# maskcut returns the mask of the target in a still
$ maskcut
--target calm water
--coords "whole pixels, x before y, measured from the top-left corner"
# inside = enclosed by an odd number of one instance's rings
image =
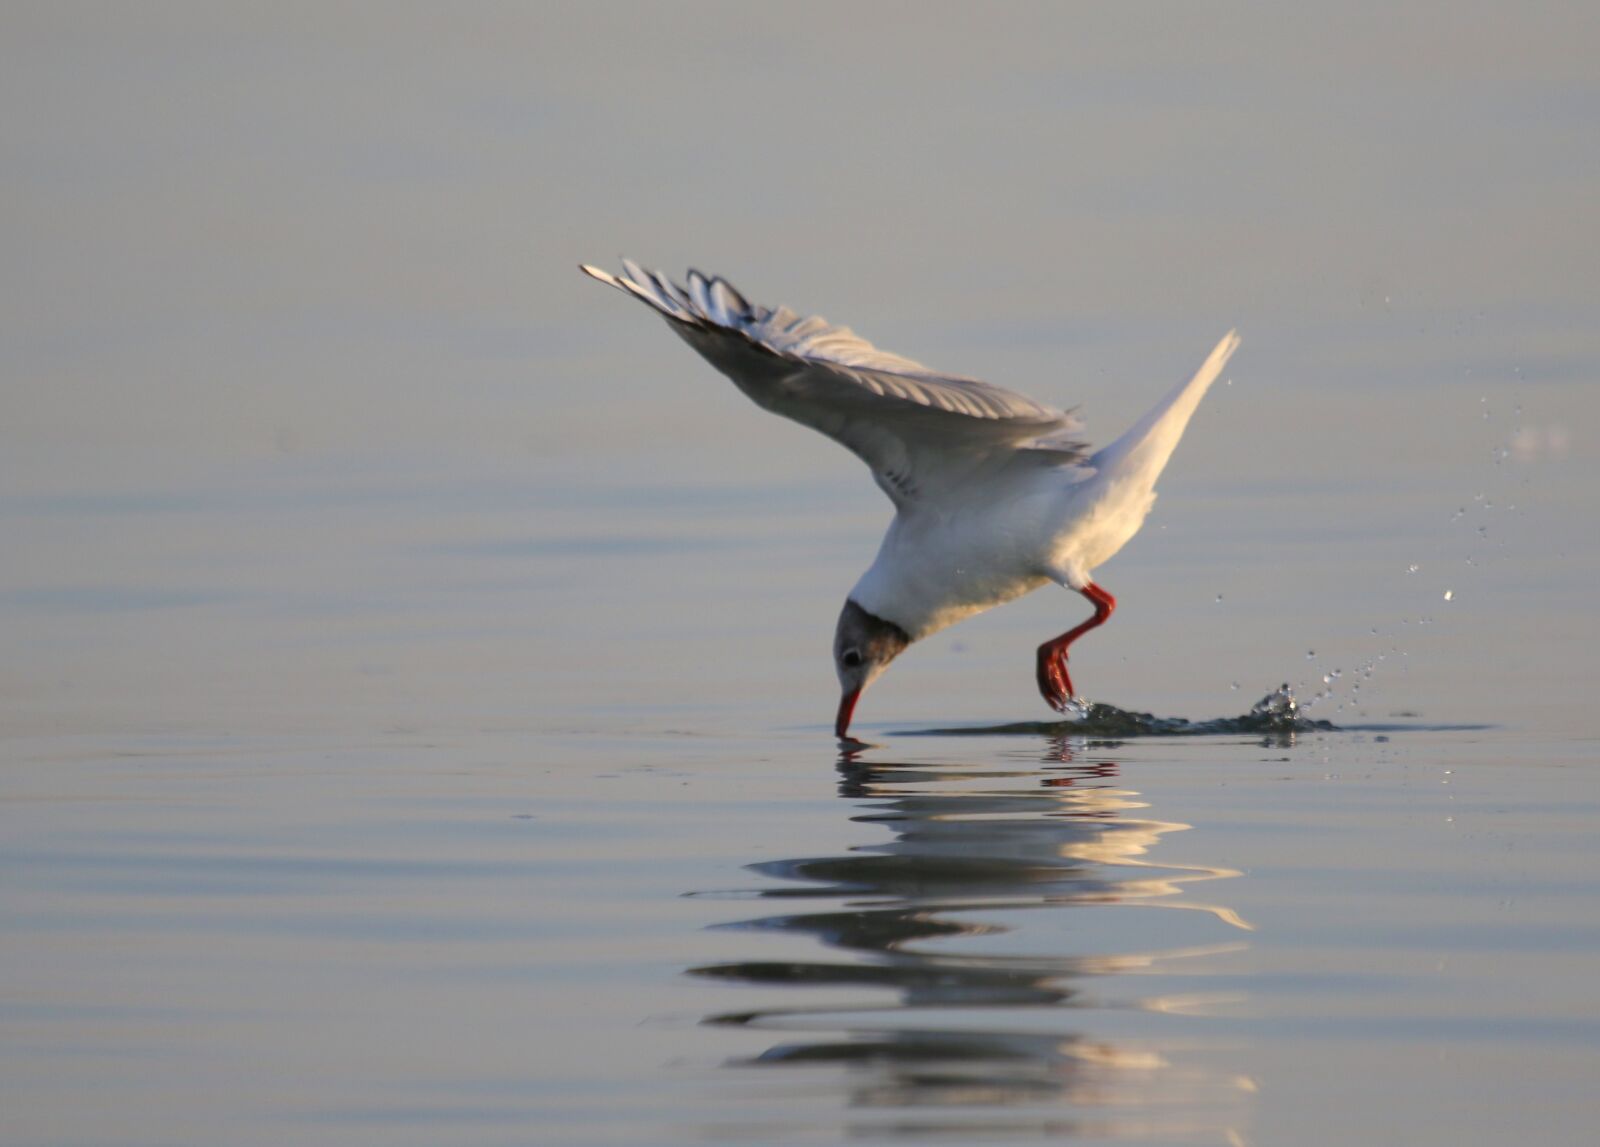
[[[55,738],[12,745],[6,814],[6,1139],[18,1143],[322,1142],[781,1143],[855,1139],[1192,1142],[1582,1142],[1600,1056],[1591,974],[1600,937],[1600,885],[1593,879],[1594,756],[1588,747],[1503,734],[1421,733],[1085,744],[1044,738],[908,739],[841,763],[812,735],[734,736],[374,737],[369,739]]]
[[[5,335],[0,350],[0,1134],[7,1146],[280,1144],[1288,1143],[1587,1144],[1600,1113],[1600,859],[1596,737],[1600,238],[1595,16],[1572,8],[1107,12],[1053,7],[929,16],[825,7],[804,24],[765,8],[585,6],[432,14],[348,7],[335,16],[10,8],[0,20]],[[638,308],[576,274],[615,252],[724,272],[753,297],[825,312],[897,351],[1080,407],[1097,442],[1111,439],[1236,324],[1245,345],[1190,427],[1143,533],[1099,575],[1121,603],[1113,622],[1074,647],[1074,678],[1089,697],[1165,717],[1234,718],[1283,680],[1338,730],[1275,736],[928,735],[917,730],[1040,721],[1031,652],[1086,612],[1075,595],[1041,592],[912,649],[863,700],[855,730],[875,745],[842,760],[832,742],[831,623],[889,514],[857,463],[831,444],[755,411]]]

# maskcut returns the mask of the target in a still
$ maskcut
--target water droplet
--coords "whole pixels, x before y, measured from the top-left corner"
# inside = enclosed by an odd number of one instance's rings
[[[1314,659],[1316,655],[1314,650],[1308,650],[1306,654],[1306,659],[1309,660]]]
[[[1412,563],[1407,568],[1407,574],[1416,574],[1420,569],[1420,565],[1416,563]]]
[[[1231,690],[1237,691],[1240,687],[1240,683],[1236,681],[1233,681],[1230,686]]]
[[[1445,601],[1453,601],[1453,589],[1447,589],[1442,596]]]
[[[1341,678],[1342,671],[1340,668],[1336,668],[1331,671],[1331,676],[1335,679]]]
[[[1332,678],[1329,674],[1324,674],[1322,677],[1322,682],[1325,684],[1331,684]]]
[[[1215,603],[1221,603],[1224,599],[1224,595],[1220,593],[1215,595]]]

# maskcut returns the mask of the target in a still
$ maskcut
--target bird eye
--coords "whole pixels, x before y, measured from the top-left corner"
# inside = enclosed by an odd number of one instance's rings
[[[848,649],[841,656],[841,663],[848,668],[854,668],[859,666],[862,662],[862,655],[857,649]]]

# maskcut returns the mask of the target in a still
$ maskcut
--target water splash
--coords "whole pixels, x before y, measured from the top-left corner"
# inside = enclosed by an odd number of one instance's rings
[[[1299,714],[1299,704],[1289,683],[1285,682],[1277,689],[1265,696],[1251,707],[1250,717],[1281,722],[1293,722]]]
[[[1072,721],[1083,721],[1090,717],[1094,709],[1094,703],[1077,696],[1073,696],[1068,698],[1063,711]]]
[[[994,726],[911,730],[907,735],[969,736],[976,735],[1049,734],[1102,738],[1124,738],[1138,736],[1177,736],[1233,734],[1291,733],[1338,730],[1330,721],[1305,718],[1290,685],[1286,682],[1256,703],[1249,713],[1235,717],[1196,721],[1178,717],[1161,717],[1100,702],[1077,701],[1073,711],[1083,713],[1075,719],[1051,722],[1023,722]]]

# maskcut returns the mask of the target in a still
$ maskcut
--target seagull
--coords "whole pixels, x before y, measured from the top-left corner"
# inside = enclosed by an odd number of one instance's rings
[[[1238,346],[1237,332],[1225,334],[1191,379],[1177,386],[1115,442],[1091,454],[1075,415],[980,380],[934,371],[912,360],[879,349],[847,328],[789,310],[752,304],[726,280],[689,269],[686,287],[623,258],[624,276],[581,264],[581,271],[638,299],[663,316],[674,331],[759,406],[826,434],[862,459],[897,510],[873,562],[848,594],[836,626],[832,652],[841,692],[834,734],[844,742],[860,695],[908,646],[965,619],[1052,583],[1076,591],[1094,607],[1091,617],[1038,647],[1035,673],[1040,694],[1052,708],[1065,713],[1077,698],[1067,666],[1072,643],[1110,618],[1117,600],[1090,576],[1136,534],[1155,501],[1155,485],[1195,410]]]

